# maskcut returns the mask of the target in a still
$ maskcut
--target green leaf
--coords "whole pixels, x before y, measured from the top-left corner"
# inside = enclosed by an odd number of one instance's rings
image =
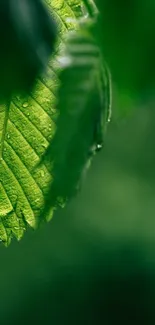
[[[45,156],[44,161],[54,161],[53,165],[51,169],[53,176],[53,180],[52,184],[45,207],[45,212],[48,212],[51,205],[56,206],[62,206],[68,198],[75,194],[79,186],[81,176],[89,164],[94,155],[102,146],[107,122],[110,120],[111,112],[110,76],[106,65],[101,56],[100,50],[91,33],[91,28],[88,28],[86,23],[78,32],[69,34],[66,45],[66,52],[62,57],[62,61],[64,67],[60,76],[61,85],[58,95],[58,109],[60,112],[57,123],[57,130],[47,151]]]
[[[44,154],[55,132],[55,123],[57,118],[56,103],[56,99],[59,82],[59,74],[61,67],[56,56],[50,60],[46,73],[38,79],[34,90],[28,96],[24,97],[20,96],[12,98],[10,102],[0,106],[0,240],[7,245],[10,243],[12,237],[14,236],[19,240],[28,226],[36,228],[41,221],[41,212],[44,208],[45,198],[48,192],[52,177],[48,162],[36,168],[41,158]],[[59,28],[59,36],[56,51],[59,57],[64,43],[63,39],[68,31],[76,28],[77,24],[75,19],[77,12],[82,14],[81,1],[46,0],[49,11],[53,16],[57,23]],[[51,209],[47,217],[47,220],[51,219],[53,213]],[[66,19],[71,18],[73,22]]]

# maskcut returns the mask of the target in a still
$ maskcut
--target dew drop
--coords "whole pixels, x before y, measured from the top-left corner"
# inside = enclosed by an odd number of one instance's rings
[[[10,135],[8,133],[7,135],[7,139],[10,139]]]
[[[28,102],[24,102],[26,103],[22,103],[24,104],[22,105],[24,108],[28,107]]]
[[[35,198],[35,203],[37,203],[41,200],[38,198],[36,200]]]
[[[47,145],[46,144],[42,144],[42,146],[45,150],[47,147]]]
[[[45,172],[42,170],[40,174],[41,174],[41,177],[44,177],[45,176]]]
[[[97,152],[101,150],[103,146],[103,144],[99,143],[96,145],[96,150]]]

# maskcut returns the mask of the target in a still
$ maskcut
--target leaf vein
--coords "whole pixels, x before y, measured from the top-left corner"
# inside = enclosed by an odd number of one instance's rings
[[[47,138],[45,136],[40,129],[36,128],[38,127],[33,123],[33,121],[28,118],[25,113],[21,110],[20,109],[14,102],[12,102],[14,106],[18,109],[21,114],[22,115],[34,126],[38,133],[39,132],[42,137],[43,137],[43,141],[44,139],[47,143],[48,146],[49,142]],[[13,123],[12,119],[10,118],[9,120]],[[50,117],[48,114],[48,113],[46,114]]]
[[[42,189],[38,184],[33,176],[31,172],[27,167],[24,162],[16,151],[12,146],[13,145],[9,144],[6,140],[4,141],[8,144],[6,145],[9,146],[14,153],[18,158],[23,166],[29,174],[29,175],[34,181],[37,186],[38,190],[40,191],[44,198],[44,194]]]
[[[15,181],[20,189],[22,193],[24,198],[25,198],[25,200],[27,203],[34,217],[34,214],[33,209],[31,203],[26,194],[20,182],[14,172],[10,167],[8,163],[5,159],[3,159],[3,163],[9,171],[9,172],[13,177],[15,180]]]

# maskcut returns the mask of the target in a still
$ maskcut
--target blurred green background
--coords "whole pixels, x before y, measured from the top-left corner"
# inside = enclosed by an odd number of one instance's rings
[[[115,81],[119,90],[135,98],[141,97],[145,98],[154,93],[155,81],[155,44],[154,40],[155,32],[155,0],[131,0],[127,1],[121,0],[96,0],[100,13],[100,23],[98,26],[98,33],[96,34],[102,42],[102,47],[104,56],[108,64],[113,77],[113,81]]]
[[[96,156],[84,182],[81,193],[62,210],[57,211],[52,221],[34,232],[29,231],[21,242],[14,241],[8,249],[0,246],[0,324],[7,324],[71,324],[154,324],[155,318],[155,221],[155,152],[154,148],[155,128],[155,118],[154,101],[149,104],[137,108],[126,118],[120,117],[114,103],[113,119],[110,123],[103,151]]]

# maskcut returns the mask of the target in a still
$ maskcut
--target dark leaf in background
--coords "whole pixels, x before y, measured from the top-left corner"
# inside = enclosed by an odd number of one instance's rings
[[[54,161],[52,169],[53,181],[51,189],[46,205],[46,211],[52,205],[61,205],[67,199],[74,195],[79,187],[81,176],[89,164],[92,156],[102,147],[104,134],[106,126],[111,114],[110,79],[107,67],[102,60],[101,54],[99,49],[91,34],[87,28],[82,29],[75,33],[71,33],[68,39],[66,46],[67,51],[66,56],[63,56],[64,69],[60,76],[61,85],[58,96],[58,109],[60,113],[57,122],[57,131],[46,153],[45,160]]]
[[[0,0],[0,39],[1,43],[0,60],[0,98],[4,99],[9,96],[14,92],[25,91],[29,90],[33,84],[36,77],[41,70],[47,66],[47,61],[54,47],[56,36],[56,26],[41,0]]]

